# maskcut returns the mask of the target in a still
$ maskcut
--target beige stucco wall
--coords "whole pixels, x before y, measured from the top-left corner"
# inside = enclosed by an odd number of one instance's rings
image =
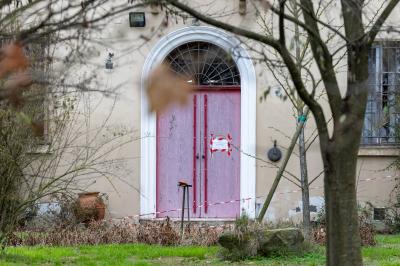
[[[114,96],[108,97],[101,95],[93,96],[92,103],[91,127],[95,128],[102,123],[112,110],[108,125],[112,127],[124,126],[131,131],[132,140],[107,156],[111,158],[126,158],[124,169],[118,178],[112,178],[112,186],[108,180],[101,177],[95,177],[96,181],[86,190],[99,191],[109,194],[108,204],[109,216],[115,218],[139,214],[140,168],[140,154],[147,151],[140,151],[141,74],[144,63],[150,50],[157,45],[159,38],[179,28],[187,26],[179,20],[177,24],[174,19],[170,19],[168,27],[159,29],[163,19],[163,14],[153,15],[146,9],[146,28],[130,28],[128,22],[128,13],[124,14],[106,24],[105,28],[93,35],[98,44],[90,44],[92,56],[87,61],[94,64],[89,68],[97,72],[99,85],[99,89],[110,89],[117,85],[121,85],[116,92],[116,100],[114,105]],[[254,62],[257,76],[257,97],[262,96],[267,87],[273,87],[269,96],[263,101],[257,101],[257,120],[256,156],[263,160],[257,160],[256,166],[256,196],[261,197],[267,194],[276,173],[276,168],[271,164],[263,161],[268,161],[266,153],[276,139],[284,154],[289,142],[288,138],[295,132],[296,122],[290,101],[282,101],[275,93],[274,88],[277,84],[264,65]],[[358,193],[360,201],[368,201],[377,206],[385,206],[388,200],[394,184],[395,171],[385,169],[394,158],[391,152],[375,156],[380,152],[373,149],[359,158],[359,178]],[[270,220],[276,221],[282,219],[298,219],[302,214],[294,210],[301,205],[301,194],[298,187],[283,178],[267,215]],[[314,179],[322,170],[321,158],[317,139],[307,152],[309,180]],[[220,18],[233,24],[254,30],[261,28],[254,18],[254,10],[249,7],[248,14],[244,16],[236,14]],[[323,205],[323,176],[320,176],[311,186],[311,204],[318,206]],[[289,162],[287,170],[299,177],[298,147]],[[233,6],[226,6],[227,1],[210,1],[214,6],[215,14],[220,10],[228,11],[236,8],[237,1],[232,1]],[[114,69],[110,71],[105,70],[104,64],[109,51],[115,52]],[[306,128],[306,140],[315,131],[315,125],[311,117]],[[339,74],[341,84],[345,84],[346,73]],[[208,5],[201,2],[200,8],[207,9]],[[263,198],[257,200],[258,205],[262,203]],[[257,55],[249,49],[250,54]],[[192,24],[189,19],[186,24]],[[365,179],[374,179],[369,181]]]

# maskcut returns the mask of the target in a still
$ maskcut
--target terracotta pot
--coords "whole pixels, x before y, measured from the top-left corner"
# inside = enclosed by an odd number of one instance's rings
[[[79,220],[80,219],[86,223],[92,221],[90,220],[94,220],[96,221],[104,219],[105,215],[105,205],[103,201],[99,195],[99,192],[89,192],[87,193],[83,193],[79,194],[78,201],[77,200],[78,208],[77,215]]]

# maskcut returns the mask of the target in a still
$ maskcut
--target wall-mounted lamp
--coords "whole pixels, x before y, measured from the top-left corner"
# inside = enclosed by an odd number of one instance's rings
[[[112,58],[114,57],[114,53],[109,52],[108,57],[106,60],[105,67],[105,68],[109,70],[113,69],[113,63]]]
[[[239,0],[239,14],[241,15],[245,15],[247,10],[247,4],[246,0]]]
[[[277,162],[281,159],[282,155],[282,152],[280,150],[277,146],[277,142],[275,139],[274,143],[274,147],[269,150],[267,154],[269,160],[273,162]]]
[[[130,27],[145,27],[146,22],[145,19],[145,13],[143,12],[130,12],[129,15],[129,19]]]

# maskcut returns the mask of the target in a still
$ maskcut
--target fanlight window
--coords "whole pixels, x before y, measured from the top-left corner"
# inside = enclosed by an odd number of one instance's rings
[[[213,44],[204,42],[191,42],[180,46],[173,50],[167,57],[165,61],[176,74],[183,76],[188,77],[188,82],[198,85],[209,86],[229,86],[240,85],[240,76],[236,65],[231,55],[221,48]]]

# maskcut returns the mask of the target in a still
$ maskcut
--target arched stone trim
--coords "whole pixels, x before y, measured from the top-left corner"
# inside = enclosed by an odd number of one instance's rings
[[[231,54],[239,69],[241,80],[241,147],[242,151],[240,159],[240,195],[241,199],[246,199],[251,198],[251,200],[241,201],[241,214],[245,213],[252,219],[255,215],[256,162],[254,158],[243,153],[255,154],[256,150],[256,79],[254,67],[248,53],[241,45],[239,40],[226,32],[212,27],[202,26],[193,26],[180,29],[169,34],[161,39],[149,54],[144,64],[141,83],[141,151],[140,212],[142,215],[156,212],[156,115],[148,112],[148,103],[145,92],[145,82],[146,78],[154,67],[161,62],[175,48],[187,42],[199,41],[210,42],[222,48]],[[143,216],[143,218],[155,218],[154,214]]]

